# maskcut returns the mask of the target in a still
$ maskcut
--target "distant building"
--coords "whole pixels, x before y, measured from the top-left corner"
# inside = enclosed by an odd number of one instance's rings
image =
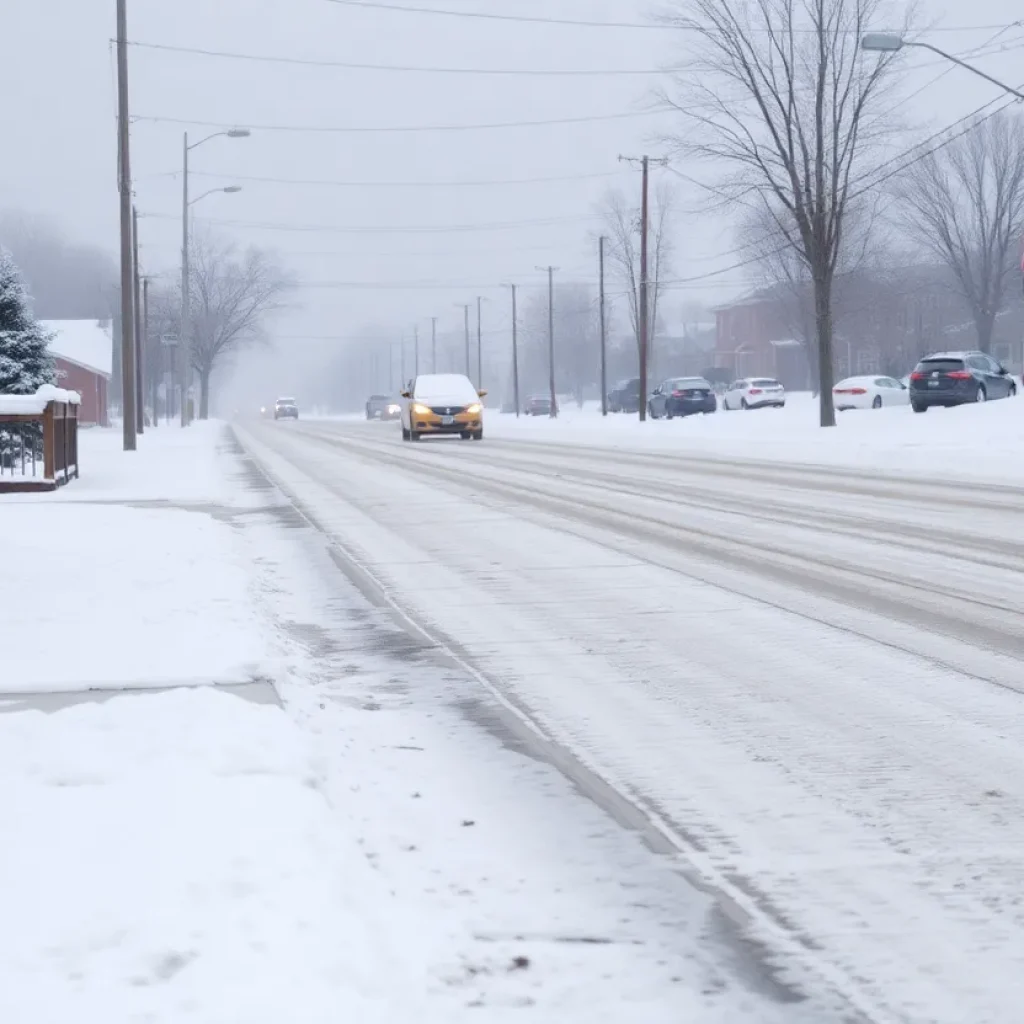
[[[42,326],[54,335],[49,351],[55,357],[58,387],[79,392],[82,398],[79,410],[79,420],[82,425],[109,426],[108,390],[113,368],[113,339],[110,321],[82,320],[42,320]]]

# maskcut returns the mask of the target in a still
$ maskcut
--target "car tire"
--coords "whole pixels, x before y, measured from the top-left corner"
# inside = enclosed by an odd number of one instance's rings
[[[412,442],[419,442],[420,438],[420,434],[414,430],[410,430],[409,435],[409,440]]]
[[[928,411],[928,406],[923,404],[917,403],[912,403],[912,408],[914,413],[924,413]]]
[[[402,425],[401,431],[402,435],[402,440],[406,442],[410,441],[410,431],[408,430]]]
[[[872,409],[878,409],[882,408],[883,404],[882,396],[877,394],[872,403]]]
[[[750,408],[745,398],[741,399],[741,409],[744,411],[749,411]]]
[[[674,419],[675,415],[670,406],[666,405],[665,414],[665,418],[670,420]]]
[[[975,397],[975,403],[984,403],[988,398],[986,389],[983,385],[979,385]]]
[[[482,441],[484,435],[482,429],[475,432],[473,432],[471,436],[473,441]]]
[[[1016,384],[1011,381],[1010,387],[1008,393],[1008,397],[1016,397],[1017,391]]]

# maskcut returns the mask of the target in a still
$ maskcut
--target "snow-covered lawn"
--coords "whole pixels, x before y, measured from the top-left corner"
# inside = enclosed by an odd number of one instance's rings
[[[917,472],[941,471],[944,475],[1018,479],[1017,461],[1024,446],[1024,398],[995,401],[979,406],[932,410],[916,415],[908,406],[876,410],[850,411],[838,414],[834,431],[818,428],[818,402],[808,393],[789,394],[785,409],[718,412],[712,415],[640,423],[636,416],[612,415],[602,418],[599,407],[591,402],[582,409],[565,407],[557,420],[503,415],[489,409],[485,428],[491,438],[595,445],[638,450],[654,449],[781,461],[835,464]]]

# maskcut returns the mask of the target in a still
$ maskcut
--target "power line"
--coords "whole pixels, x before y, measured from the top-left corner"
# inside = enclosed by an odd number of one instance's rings
[[[680,31],[685,27],[675,23],[598,21],[542,16],[518,15],[499,13],[429,8],[375,0],[327,0],[326,2],[373,11],[383,11],[468,19],[569,26],[591,28],[630,29],[661,31]],[[1002,27],[1001,25],[977,25],[973,26],[952,26],[929,29],[929,33],[942,32],[993,31]],[[813,33],[815,29],[806,29],[807,33]],[[851,34],[856,34],[855,30],[851,30]]]
[[[397,226],[380,226],[376,225],[356,226],[303,225],[203,218],[206,223],[271,231],[348,234],[431,234],[464,233],[484,231],[513,230],[528,227],[584,222],[594,220],[594,215],[478,224]],[[178,220],[178,215],[153,213],[145,216],[155,219]]]
[[[390,72],[455,75],[581,77],[648,76],[682,70],[674,67],[657,68],[551,69],[476,67],[456,67],[413,65],[396,65],[355,62],[229,51],[137,41],[127,44],[140,49],[214,58],[337,69]]]
[[[570,182],[621,177],[624,172],[620,171],[586,173],[573,175],[529,177],[525,178],[429,181],[357,181],[333,179],[309,179],[248,175],[229,172],[204,172],[189,170],[190,177],[219,178],[260,183],[290,185],[353,188],[452,188],[510,186]],[[178,170],[163,172],[151,177],[177,177],[182,173]]]
[[[132,122],[162,123],[227,130],[234,128],[243,128],[253,131],[307,133],[333,133],[366,134],[452,132],[538,127],[634,119],[665,114],[669,112],[661,109],[598,115],[589,115],[561,118],[468,124],[385,126],[327,126],[273,125],[238,122],[231,123],[162,116],[142,115],[132,115]]]

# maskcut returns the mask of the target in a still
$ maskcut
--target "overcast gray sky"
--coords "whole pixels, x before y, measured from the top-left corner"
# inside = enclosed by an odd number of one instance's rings
[[[454,305],[482,293],[496,300],[489,315],[496,325],[505,320],[501,281],[538,285],[537,264],[557,264],[564,278],[594,279],[594,207],[610,186],[638,187],[637,175],[618,164],[617,155],[658,151],[651,137],[671,127],[671,118],[640,114],[660,78],[651,74],[576,76],[443,74],[305,66],[202,56],[139,47],[130,50],[133,165],[146,271],[172,271],[178,262],[181,138],[186,127],[196,139],[222,125],[253,125],[249,140],[214,139],[193,153],[193,192],[238,183],[243,193],[206,198],[195,212],[241,240],[275,248],[302,283],[294,309],[277,326],[285,339],[352,334],[373,321],[402,330],[435,314],[453,328],[461,319]],[[545,70],[650,70],[669,65],[683,49],[675,33],[663,29],[593,28],[373,10],[319,0],[129,0],[129,37],[133,42],[313,60],[454,68]],[[114,0],[5,0],[0,84],[4,97],[0,206],[51,215],[72,238],[116,250]],[[987,83],[914,52],[903,66],[907,144],[987,102],[995,92]],[[658,6],[647,0],[393,0],[424,8],[643,23]],[[945,29],[928,38],[960,54],[980,45],[1024,14],[1018,0],[974,0],[968,5],[922,1],[921,21]],[[677,229],[675,270],[680,277],[716,270],[736,260],[730,223],[699,213],[700,196],[684,189]],[[420,127],[630,114],[637,116],[564,125],[494,130],[346,133],[325,130],[346,127]],[[1024,26],[1006,31],[997,42],[1007,49],[977,58],[986,71],[1021,85]],[[688,297],[717,301],[743,288],[739,271],[675,293],[665,301],[666,318]],[[467,187],[395,186],[387,183],[500,180],[567,176],[568,181]],[[281,183],[250,178],[376,183],[360,186]],[[378,289],[328,287],[344,283],[375,282]],[[707,178],[708,169],[686,166],[682,170]]]

